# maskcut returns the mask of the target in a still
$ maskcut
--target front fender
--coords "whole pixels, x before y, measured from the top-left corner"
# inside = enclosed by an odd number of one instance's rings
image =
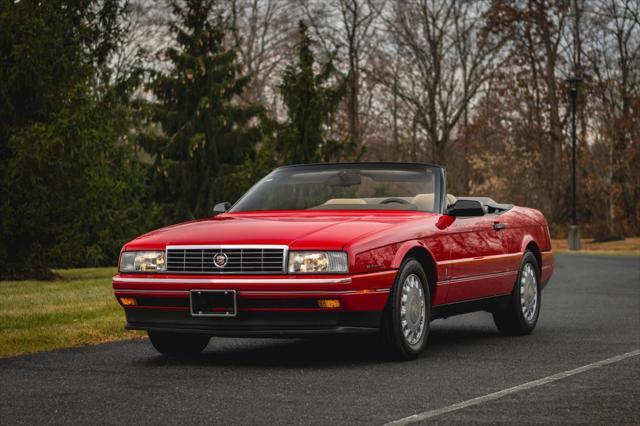
[[[406,241],[400,245],[397,251],[393,263],[395,269],[399,268],[403,260],[410,252],[415,253],[416,250],[418,260],[422,262],[431,281],[435,284],[439,281],[446,278],[446,267],[441,261],[446,258],[446,247],[442,244],[442,240],[438,239],[424,241],[416,240]]]
[[[414,256],[422,263],[429,280],[432,300],[433,305],[445,303],[447,292],[446,285],[438,285],[438,281],[446,278],[446,267],[442,263],[438,263],[436,255],[444,256],[447,252],[445,247],[440,239],[427,239],[426,241],[414,240],[404,242],[400,244],[395,254],[393,264],[395,269],[399,268],[406,256],[410,255]]]
[[[435,259],[432,252],[429,249],[422,241],[416,240],[410,240],[400,244],[396,252],[392,264],[393,269],[398,269],[409,251],[416,249],[421,250],[425,250],[430,258],[433,260]]]

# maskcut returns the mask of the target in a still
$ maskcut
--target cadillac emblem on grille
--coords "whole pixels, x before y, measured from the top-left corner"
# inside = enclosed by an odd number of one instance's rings
[[[213,260],[214,264],[216,267],[221,268],[225,267],[228,261],[228,259],[227,255],[223,253],[219,253],[214,256]]]

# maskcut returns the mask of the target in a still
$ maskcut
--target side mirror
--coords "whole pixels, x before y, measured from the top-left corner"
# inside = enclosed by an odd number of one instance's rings
[[[459,200],[447,209],[446,214],[456,217],[463,217],[484,216],[485,212],[482,205],[479,201],[475,200]]]
[[[223,202],[215,205],[213,209],[213,213],[216,214],[224,213],[228,211],[231,207],[231,204],[228,202]]]

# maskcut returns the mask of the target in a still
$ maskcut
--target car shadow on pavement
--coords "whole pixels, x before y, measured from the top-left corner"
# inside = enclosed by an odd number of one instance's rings
[[[355,363],[362,364],[383,362],[389,356],[380,349],[379,340],[372,336],[335,336],[310,339],[254,339],[212,338],[209,345],[201,355],[185,358],[176,358],[165,356],[158,356],[136,361],[140,364],[153,366],[162,365],[201,365],[236,366],[255,366],[293,368],[317,366],[315,367],[339,365],[346,363]]]
[[[393,356],[383,348],[380,337],[376,335],[355,335],[351,336],[333,336],[310,339],[254,339],[212,338],[208,347],[201,355],[185,358],[176,358],[165,356],[155,356],[134,361],[138,366],[179,365],[202,365],[264,367],[298,368],[303,367],[329,367],[348,364],[364,365],[397,362]],[[458,326],[434,327],[429,336],[428,347],[419,359],[436,359],[469,352],[473,347],[496,344],[501,339],[507,345],[509,339],[499,335],[495,329],[484,327]]]

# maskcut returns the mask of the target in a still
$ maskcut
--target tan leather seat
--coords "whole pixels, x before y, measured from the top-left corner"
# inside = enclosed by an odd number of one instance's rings
[[[429,211],[433,211],[434,205],[434,194],[418,194],[412,199],[411,203],[417,206],[419,210]],[[452,205],[457,201],[456,197],[451,194],[447,194],[447,202],[448,206]]]
[[[434,203],[434,194],[418,194],[412,199],[411,203],[418,207],[419,210],[426,211],[433,211]]]
[[[347,205],[351,204],[356,205],[368,204],[363,199],[355,198],[337,198],[333,199],[330,199],[325,202],[324,205],[333,205],[338,204],[343,205],[343,204]]]

